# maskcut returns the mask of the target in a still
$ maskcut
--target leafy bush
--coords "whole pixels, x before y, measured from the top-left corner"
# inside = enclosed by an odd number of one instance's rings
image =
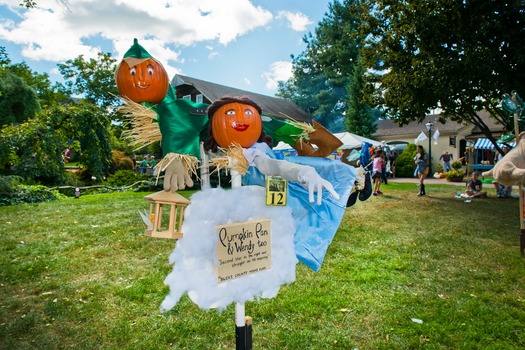
[[[396,177],[414,177],[415,164],[414,163],[414,157],[417,151],[417,146],[414,144],[409,144],[398,157],[396,161]]]
[[[16,192],[16,189],[23,181],[22,177],[14,175],[9,175],[11,176],[0,176],[0,195],[9,194]]]
[[[113,173],[119,170],[133,170],[133,162],[131,158],[127,157],[124,153],[125,152],[113,150],[112,153],[112,162],[110,171]]]
[[[457,170],[455,169],[444,173],[447,181],[458,182],[462,182],[466,172],[464,171],[466,170]]]
[[[106,180],[108,186],[117,187],[128,186],[138,181],[145,180],[149,178],[148,176],[138,174],[130,170],[118,170],[113,174],[108,176],[107,181]]]
[[[457,160],[455,162],[454,160],[451,164],[452,169],[456,170],[460,170],[462,167],[463,166],[461,162]]]
[[[12,188],[14,191],[7,193],[3,193],[0,197],[0,205],[13,205],[25,203],[35,203],[44,202],[64,198],[67,197],[61,194],[56,190],[50,191],[46,186],[40,185],[29,185],[19,184]]]

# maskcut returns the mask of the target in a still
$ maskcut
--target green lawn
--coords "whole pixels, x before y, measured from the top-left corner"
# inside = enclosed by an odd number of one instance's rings
[[[296,282],[283,287],[275,299],[246,303],[246,314],[253,318],[253,349],[521,349],[525,347],[525,259],[519,255],[519,200],[495,198],[493,189],[489,189],[490,198],[473,200],[470,204],[454,197],[458,188],[450,185],[427,185],[427,197],[417,197],[416,184],[391,183],[381,186],[385,196],[372,197],[349,208],[320,271],[316,273],[299,263]],[[162,282],[171,269],[167,259],[176,242],[143,237],[144,228],[137,211],[146,207],[145,193],[126,193],[93,195],[36,205],[0,207],[0,349],[235,349],[234,305],[221,312],[200,310],[185,296],[169,313],[161,314],[158,308],[169,290]]]

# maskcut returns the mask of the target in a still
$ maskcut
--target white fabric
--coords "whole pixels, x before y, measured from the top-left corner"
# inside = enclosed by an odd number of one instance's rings
[[[440,138],[440,133],[438,129],[437,128],[433,135],[434,143],[436,145],[438,144],[439,136]]]
[[[317,204],[320,205],[322,201],[322,191],[325,187],[335,199],[339,199],[338,195],[333,188],[332,184],[322,178],[312,167],[303,165],[296,164],[282,160],[272,159],[266,153],[267,145],[262,143],[258,143],[247,149],[243,149],[243,153],[247,160],[250,166],[256,166],[262,174],[269,176],[280,176],[289,181],[300,182],[309,192],[309,202],[314,203],[314,195],[317,191]]]
[[[421,132],[417,138],[416,138],[414,143],[417,144],[422,141],[426,140],[427,138],[426,134],[423,132]]]

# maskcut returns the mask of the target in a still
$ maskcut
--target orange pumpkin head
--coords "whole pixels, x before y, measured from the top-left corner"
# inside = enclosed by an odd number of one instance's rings
[[[125,96],[137,103],[148,102],[154,104],[160,103],[164,98],[168,89],[169,81],[167,73],[162,64],[153,58],[124,58],[117,68],[115,78],[118,90],[121,96]]]
[[[221,147],[226,148],[230,146],[235,142],[246,148],[253,146],[260,137],[262,130],[262,123],[260,114],[254,106],[241,103],[235,102],[233,103],[228,103],[220,107],[213,115],[211,122],[213,136],[217,144]]]

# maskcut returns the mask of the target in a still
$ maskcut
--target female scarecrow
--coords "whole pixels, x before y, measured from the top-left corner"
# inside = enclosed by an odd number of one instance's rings
[[[265,176],[278,175],[289,181],[289,193],[288,200],[297,226],[294,240],[297,257],[316,272],[320,267],[327,249],[339,225],[345,210],[348,197],[352,189],[357,171],[352,167],[341,162],[325,158],[301,157],[286,157],[284,161],[276,159],[269,145],[272,140],[263,132],[261,124],[261,108],[253,101],[246,97],[232,97],[226,96],[213,102],[208,109],[209,124],[208,129],[208,137],[204,145],[205,150],[216,152],[220,149],[231,150],[242,146],[242,156],[237,156],[235,151],[230,152],[231,164],[234,168],[238,165],[248,163],[247,169],[240,168],[239,173],[243,174],[243,184],[265,186]],[[317,193],[317,200],[314,205],[314,194]]]

